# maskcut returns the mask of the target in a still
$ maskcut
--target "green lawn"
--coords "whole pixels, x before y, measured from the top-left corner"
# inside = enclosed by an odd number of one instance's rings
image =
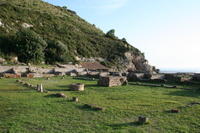
[[[69,133],[88,133],[92,132],[101,133],[121,133],[134,132],[138,133],[143,132],[157,133],[186,132],[195,133],[200,131],[200,105],[193,105],[195,106],[180,108],[192,102],[200,102],[200,91],[194,90],[168,89],[160,87],[152,87],[131,85],[131,83],[127,86],[106,88],[108,87],[100,87],[96,86],[96,81],[77,80],[67,76],[64,80],[60,77],[56,77],[49,80],[43,79],[21,79],[35,85],[39,83],[43,83],[45,89],[49,90],[49,93],[40,93],[22,86],[18,83],[15,83],[16,79],[0,79],[0,132],[19,133],[36,133],[40,132],[53,133],[60,133],[64,132]],[[86,90],[83,92],[78,92],[68,91],[68,85],[72,83],[86,83]],[[83,104],[95,104],[98,106],[106,108],[106,111],[94,111],[89,109],[83,108]],[[150,117],[150,124],[141,125],[137,123],[137,119],[140,115]],[[64,93],[69,97],[65,99],[50,97],[47,95],[58,92]],[[179,109],[181,113],[174,114],[167,112],[171,109]],[[76,103],[69,101],[74,96],[79,98],[80,102]]]

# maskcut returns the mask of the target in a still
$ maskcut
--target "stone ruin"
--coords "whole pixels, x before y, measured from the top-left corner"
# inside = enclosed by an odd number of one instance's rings
[[[99,82],[98,80],[98,85],[108,87],[119,86],[123,85],[127,85],[128,84],[127,79],[126,77],[118,76],[107,76],[105,77],[100,77]]]
[[[140,73],[130,72],[128,74],[128,80],[131,81],[136,81],[144,79],[144,73]]]
[[[192,80],[196,81],[200,81],[200,74],[196,74],[192,76]]]
[[[155,81],[164,82],[168,81],[173,82],[189,82],[196,79],[192,78],[194,77],[194,75],[189,73],[159,73],[155,74],[151,73],[141,73],[133,72],[129,72],[127,77],[128,79],[128,81]]]
[[[73,97],[72,100],[74,102],[78,102],[79,101],[78,97]]]
[[[71,84],[70,87],[71,90],[74,91],[84,91],[84,87],[85,85],[81,83],[74,83],[76,84]]]
[[[139,116],[138,119],[138,123],[141,124],[145,124],[149,123],[149,118],[144,116]]]
[[[72,65],[64,65],[60,66],[60,65],[53,67],[46,68],[40,67],[31,66],[30,64],[27,66],[0,66],[0,77],[11,78],[18,78],[22,77],[33,78],[39,78],[44,77],[46,78],[56,76],[61,76],[68,75],[74,77],[78,76],[82,77],[86,76],[93,77],[98,77],[101,75],[108,75],[109,73],[110,72],[105,72],[103,71],[99,72],[96,70],[91,70],[93,71],[87,70],[87,69],[80,66]]]
[[[37,90],[38,92],[42,92],[43,93],[44,92],[43,85],[42,84],[38,85],[40,84],[37,85]]]

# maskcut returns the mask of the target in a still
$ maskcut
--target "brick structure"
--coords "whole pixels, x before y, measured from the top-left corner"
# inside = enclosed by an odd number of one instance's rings
[[[126,77],[118,76],[109,76],[105,77],[100,77],[99,82],[98,80],[98,85],[102,86],[111,87],[116,86],[120,86],[126,84],[127,84],[127,78]]]
[[[84,68],[90,71],[107,71],[110,69],[106,67],[98,62],[81,62],[80,65]]]
[[[5,78],[21,78],[21,74],[16,74],[4,73],[3,76]]]

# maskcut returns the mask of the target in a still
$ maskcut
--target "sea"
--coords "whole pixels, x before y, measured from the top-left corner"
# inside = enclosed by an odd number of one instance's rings
[[[160,69],[160,73],[200,73],[200,69]]]

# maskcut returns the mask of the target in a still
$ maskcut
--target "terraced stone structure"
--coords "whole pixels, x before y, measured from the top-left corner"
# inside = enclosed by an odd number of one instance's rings
[[[108,87],[118,86],[125,85],[128,83],[127,80],[127,78],[126,77],[118,76],[107,76],[105,77],[100,77],[99,82],[98,80],[98,85]]]

